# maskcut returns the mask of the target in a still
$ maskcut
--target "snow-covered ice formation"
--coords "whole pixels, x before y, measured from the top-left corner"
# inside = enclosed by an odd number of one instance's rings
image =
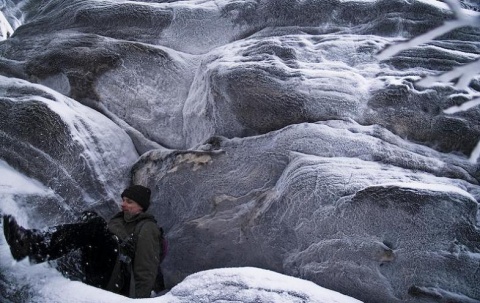
[[[394,0],[183,0],[175,1],[61,0],[0,0],[0,193],[0,214],[14,214],[23,226],[39,228],[72,221],[83,210],[94,209],[107,219],[117,210],[120,191],[131,182],[149,186],[154,191],[151,211],[166,230],[171,250],[162,267],[170,293],[150,300],[154,302],[213,302],[217,301],[268,302],[352,302],[356,299],[366,302],[480,302],[480,240],[478,203],[480,196],[480,106],[480,77],[475,68],[480,57],[479,15],[476,1]],[[48,264],[32,265],[11,260],[4,238],[0,236],[0,300],[7,302],[79,302],[127,302],[131,300],[66,279]]]

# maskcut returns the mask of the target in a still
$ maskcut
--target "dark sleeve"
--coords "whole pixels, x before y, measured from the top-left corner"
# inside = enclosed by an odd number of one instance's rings
[[[135,297],[140,298],[149,298],[153,288],[157,274],[157,271],[159,263],[160,248],[159,237],[159,231],[157,225],[152,222],[147,222],[142,227],[138,237],[133,268],[135,283]]]

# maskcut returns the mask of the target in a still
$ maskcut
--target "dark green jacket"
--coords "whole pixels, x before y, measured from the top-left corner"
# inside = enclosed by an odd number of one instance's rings
[[[132,298],[149,298],[156,279],[160,253],[159,230],[155,220],[152,215],[145,213],[140,213],[129,220],[125,220],[123,212],[119,212],[108,223],[109,230],[121,240],[125,240],[133,234],[136,226],[140,221],[147,220],[143,225],[138,235],[133,263],[134,293],[131,290],[124,294]],[[128,280],[127,284],[131,283]]]

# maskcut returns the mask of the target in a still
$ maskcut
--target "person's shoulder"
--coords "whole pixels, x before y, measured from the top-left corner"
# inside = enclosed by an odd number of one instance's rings
[[[148,230],[158,232],[159,228],[155,219],[153,215],[145,213],[143,213],[141,217],[139,219],[137,224],[142,224],[142,230]]]

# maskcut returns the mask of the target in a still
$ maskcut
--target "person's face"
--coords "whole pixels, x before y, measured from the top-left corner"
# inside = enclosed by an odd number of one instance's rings
[[[139,213],[143,211],[143,209],[138,203],[133,200],[126,197],[123,197],[122,200],[121,208],[123,212],[128,213],[134,215]]]

